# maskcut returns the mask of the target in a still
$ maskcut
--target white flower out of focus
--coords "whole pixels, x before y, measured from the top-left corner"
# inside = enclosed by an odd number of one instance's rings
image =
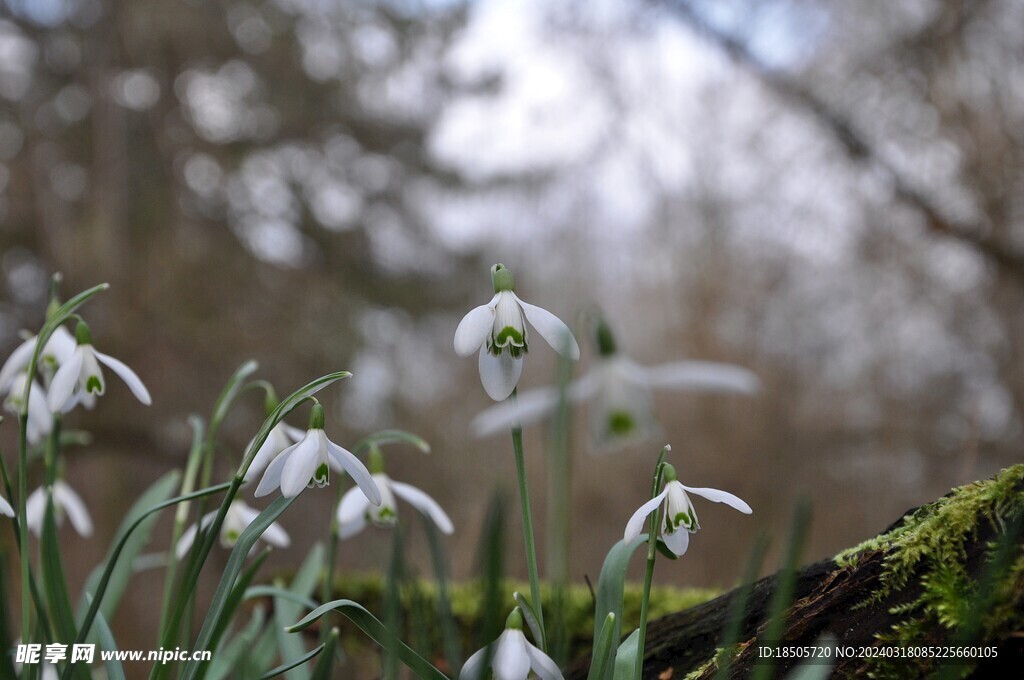
[[[67,329],[62,326],[58,326],[51,335],[40,354],[38,365],[40,372],[50,378],[60,366],[71,358],[76,346],[75,339]],[[27,339],[12,352],[0,370],[0,393],[7,392],[18,375],[26,372],[35,348],[38,337],[34,336]]]
[[[378,526],[387,527],[395,525],[398,519],[396,496],[406,501],[432,521],[442,533],[451,535],[454,530],[451,520],[438,503],[426,493],[411,485],[392,480],[384,471],[383,454],[375,447],[370,454],[370,468],[374,480],[381,493],[381,503],[375,507],[358,488],[353,488],[345,493],[337,509],[338,535],[340,539],[347,539],[359,533],[370,523]]]
[[[546,310],[522,301],[514,292],[514,279],[510,271],[502,264],[496,264],[491,268],[494,296],[487,304],[476,307],[464,317],[457,328],[454,339],[454,349],[459,356],[467,357],[479,351],[479,367],[482,383],[488,395],[497,402],[509,397],[515,388],[521,375],[523,359],[529,348],[529,338],[526,325],[527,321],[551,347],[574,361],[578,360],[580,355],[578,344],[566,324]]]
[[[77,345],[69,359],[60,365],[51,382],[46,402],[53,413],[65,412],[78,403],[88,406],[89,400],[104,394],[106,385],[100,364],[107,366],[122,379],[136,398],[145,405],[151,405],[150,394],[140,379],[127,365],[111,356],[98,352],[92,347],[90,328],[83,322],[79,322],[76,328],[75,337]]]
[[[259,511],[236,499],[230,505],[220,529],[220,544],[226,548],[232,548],[237,542],[241,534],[259,515]],[[214,510],[204,515],[198,523],[192,525],[183,533],[176,546],[175,551],[176,558],[180,560],[186,555],[194,542],[198,532],[204,530],[213,523],[218,511]],[[290,544],[290,537],[277,522],[273,522],[263,532],[261,539],[272,546],[280,548],[287,548]]]
[[[316,486],[321,488],[329,484],[330,468],[349,474],[372,504],[377,505],[381,504],[381,493],[366,467],[350,452],[329,440],[324,431],[324,413],[322,405],[315,403],[312,409],[309,428],[298,443],[292,445],[280,452],[269,464],[254,494],[257,498],[267,495],[279,487],[283,496],[290,498],[297,496],[304,488]]]
[[[24,394],[28,375],[22,371],[14,377],[3,405],[12,414],[26,413],[26,436],[28,444],[33,445],[37,444],[50,434],[53,422],[52,415],[46,404],[45,392],[37,381],[33,381],[30,389],[27,409],[24,408]]]
[[[522,629],[522,616],[517,606],[507,619],[505,630],[492,646],[491,666],[495,680],[526,680],[532,670],[541,680],[562,680],[563,677],[556,663],[542,651],[527,640]],[[459,680],[478,680],[484,677],[484,663],[487,657],[488,647],[484,647],[473,654],[465,663],[459,675]]]
[[[658,538],[676,557],[684,555],[689,545],[689,535],[697,532],[700,528],[696,513],[687,492],[707,499],[714,502],[723,503],[745,514],[751,514],[752,510],[748,504],[734,495],[717,489],[688,487],[679,482],[674,467],[666,463],[664,470],[665,485],[662,492],[642,505],[629,519],[624,532],[624,539],[627,543],[640,535],[647,517],[659,507],[663,505],[661,521]]]
[[[651,392],[655,389],[728,393],[753,394],[759,390],[760,382],[755,374],[738,366],[723,363],[699,361],[679,361],[648,367],[640,365],[618,351],[614,337],[605,322],[599,318],[595,334],[599,357],[589,372],[568,386],[566,397],[572,403],[590,402],[590,436],[597,450],[605,452],[654,436],[659,430],[651,405]],[[554,386],[520,393],[515,401],[496,405],[481,412],[471,424],[476,436],[488,436],[515,426],[534,423],[554,413],[558,406],[559,392]]]
[[[0,495],[0,514],[9,517],[14,517],[15,515],[13,508],[9,502]]]
[[[90,537],[94,531],[92,521],[83,501],[75,491],[62,480],[58,480],[53,483],[52,492],[57,526],[61,524],[64,515],[66,514],[76,532],[83,537]],[[31,493],[26,501],[26,520],[29,530],[37,536],[41,536],[46,508],[46,487],[39,487]]]

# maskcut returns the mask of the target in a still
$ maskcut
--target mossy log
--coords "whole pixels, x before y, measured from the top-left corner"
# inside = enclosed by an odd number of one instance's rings
[[[831,559],[806,566],[797,573],[794,601],[785,614],[783,646],[815,646],[826,635],[842,648],[969,645],[995,646],[997,657],[962,661],[950,669],[950,662],[916,656],[912,658],[853,657],[833,660],[832,677],[925,677],[940,673],[956,677],[992,678],[1019,677],[1024,664],[1024,556],[1019,528],[1024,517],[1024,464],[1008,468],[992,479],[963,486],[934,502],[914,509],[876,537]],[[778,574],[758,580],[752,588],[736,648],[719,650],[735,590],[698,606],[654,620],[649,625],[643,672],[644,679],[714,678],[720,661],[728,664],[728,678],[751,678],[759,661],[769,603],[778,581]],[[773,677],[787,677],[800,660],[783,658],[774,663]],[[584,680],[590,661],[582,658],[566,676],[572,680]]]

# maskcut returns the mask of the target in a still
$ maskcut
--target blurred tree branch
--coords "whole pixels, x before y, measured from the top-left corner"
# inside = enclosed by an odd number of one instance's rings
[[[846,117],[806,86],[769,67],[753,54],[746,44],[711,25],[696,12],[689,2],[678,0],[666,4],[683,21],[729,56],[731,60],[755,76],[777,94],[782,101],[810,115],[821,127],[832,135],[852,161],[864,167],[881,171],[890,178],[895,198],[918,211],[924,219],[925,226],[934,233],[956,239],[971,246],[1002,271],[1011,275],[1018,284],[1024,286],[1024,252],[987,233],[985,225],[955,220],[945,215],[933,198],[905,178]],[[950,30],[948,15],[940,11],[938,20],[927,25],[937,27],[948,34]],[[974,9],[985,3],[974,3]]]

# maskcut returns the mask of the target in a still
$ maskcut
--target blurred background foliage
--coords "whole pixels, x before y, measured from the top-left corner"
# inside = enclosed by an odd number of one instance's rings
[[[751,520],[717,506],[700,508],[703,527],[684,561],[659,567],[659,582],[722,587],[737,578],[754,535],[762,528],[781,538],[794,498],[807,494],[816,508],[808,559],[827,556],[883,529],[904,510],[1020,460],[1024,415],[1024,7],[1015,0],[850,2],[835,0],[502,1],[162,0],[0,0],[0,349],[41,324],[49,274],[63,271],[65,296],[103,280],[113,287],[85,309],[97,345],[135,367],[153,392],[154,406],[143,410],[118,383],[93,413],[75,413],[69,425],[94,432],[94,443],[71,454],[67,474],[98,520],[96,538],[67,540],[74,589],[99,559],[130,498],[188,453],[187,414],[206,413],[232,370],[250,356],[283,394],[321,373],[347,368],[356,376],[326,396],[331,437],[343,445],[384,426],[416,431],[434,445],[431,456],[395,450],[389,457],[391,476],[421,485],[448,509],[458,530],[450,541],[456,578],[469,577],[488,494],[513,475],[509,437],[474,440],[467,424],[488,403],[473,362],[455,357],[451,338],[462,314],[490,298],[488,266],[501,260],[516,272],[520,295],[570,321],[596,302],[606,311],[626,352],[645,365],[685,358],[735,362],[756,371],[765,386],[759,398],[663,393],[655,396],[661,438],[607,456],[589,457],[584,412],[576,420],[571,574],[596,579],[601,559],[649,488],[649,474],[661,444],[669,442],[683,482],[729,489],[754,506]],[[333,493],[310,493],[283,520],[296,545],[270,562],[284,569],[327,530]],[[160,578],[124,604],[116,625],[123,648],[143,648]],[[223,429],[223,472],[229,473],[262,416],[255,395]],[[378,571],[390,551],[380,531],[342,544],[342,567]],[[526,366],[522,387],[551,384],[555,374],[554,354],[538,343]],[[531,428],[525,441],[542,519],[545,429]],[[411,563],[429,574],[422,538],[410,531]],[[16,451],[12,418],[0,428],[4,456]],[[585,369],[595,352],[583,341]],[[509,572],[526,575],[517,557]]]

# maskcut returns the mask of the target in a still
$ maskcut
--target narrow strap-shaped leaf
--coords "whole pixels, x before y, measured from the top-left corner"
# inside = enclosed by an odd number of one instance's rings
[[[333,671],[335,652],[339,641],[340,633],[337,627],[331,629],[327,638],[324,643],[325,649],[318,660],[315,668],[313,672],[311,680],[331,680],[333,677]]]
[[[612,679],[615,680],[632,680],[635,667],[638,648],[639,636],[639,629],[635,629],[625,641],[620,644],[616,653]]]
[[[458,629],[452,612],[448,584],[446,557],[441,542],[440,533],[433,521],[427,516],[421,514],[422,523],[426,532],[438,588],[437,595],[438,618],[441,629],[444,651],[446,660],[452,669],[460,668],[462,664],[459,648],[459,638]]]
[[[317,621],[328,612],[336,610],[348,618],[380,646],[396,656],[422,680],[448,680],[444,674],[401,641],[367,610],[357,603],[350,600],[340,599],[322,605],[295,624],[287,628],[288,632],[295,632],[303,630]]]
[[[324,650],[326,644],[322,644],[295,660],[284,664],[273,669],[262,676],[259,680],[265,680],[276,677],[282,674],[297,668],[314,658]]]
[[[228,676],[241,677],[250,677],[254,674],[249,669],[256,668],[262,670],[264,666],[252,664],[254,652],[265,646],[258,643],[269,630],[264,630],[266,619],[263,607],[256,606],[250,620],[238,634],[224,645],[212,659],[206,676],[208,680],[222,680]]]
[[[271,524],[290,506],[294,499],[281,496],[259,514],[242,532],[229,557],[193,649],[198,650],[209,650],[212,637],[223,615],[232,590],[250,549]],[[198,676],[200,667],[203,662],[193,659],[188,662],[182,676],[187,680],[192,680]]]
[[[282,659],[297,658],[306,653],[307,649],[301,637],[285,633],[283,629],[300,615],[301,607],[289,600],[275,601],[274,616],[278,650]],[[318,542],[312,548],[287,589],[295,595],[310,596],[315,590],[320,578],[324,563],[325,551],[323,544]],[[309,680],[310,672],[306,666],[297,666],[287,672],[287,680]]]
[[[56,518],[56,511],[52,495],[52,488],[48,486],[46,494],[46,503],[41,543],[41,566],[45,590],[59,641],[67,644],[77,637],[77,633],[64,574],[58,541]]]
[[[616,617],[614,613],[609,612],[601,626],[599,636],[595,638],[591,661],[591,665],[588,675],[588,680],[598,680],[604,677],[611,662],[614,649],[614,634]]]
[[[100,644],[104,650],[115,653],[119,650],[112,632],[104,616],[101,613],[97,615],[95,623]],[[106,671],[108,680],[125,680],[125,674],[121,662],[117,659],[115,654],[109,654],[103,661]]]
[[[214,429],[226,416],[232,404],[244,386],[244,381],[258,369],[258,363],[254,360],[248,360],[241,365],[229,379],[215,403],[211,417],[211,428]]]
[[[247,588],[244,595],[244,600],[249,600],[264,597],[270,597],[294,602],[312,610],[320,605],[316,601],[309,597],[300,595],[281,587],[265,585],[258,585]]]
[[[210,643],[210,649],[217,649],[234,613],[245,597],[246,592],[256,573],[266,560],[270,552],[269,548],[260,553],[250,564],[240,576],[227,601],[224,613],[219,624],[215,630]]]
[[[535,642],[539,643],[541,639],[541,628],[535,612],[529,601],[520,592],[515,592],[513,596],[522,614],[524,619],[532,634]]]
[[[181,502],[207,496],[227,490],[232,484],[224,483],[188,494],[170,499],[156,505],[148,510],[127,528],[124,534],[118,542],[107,561],[107,565],[96,587],[96,591],[93,595],[93,599],[83,620],[75,643],[79,644],[84,643],[93,622],[97,614],[110,579],[119,557],[132,533],[148,516]],[[66,679],[70,677],[66,670],[62,677]]]
[[[595,608],[595,623],[594,640],[600,639],[600,629],[609,613],[615,615],[611,636],[613,640],[620,640],[624,588],[626,573],[632,556],[638,548],[646,543],[648,534],[642,534],[628,543],[622,540],[615,544],[606,556],[599,578]]]
[[[108,621],[112,618],[134,572],[133,567],[136,559],[147,544],[157,517],[151,516],[142,522],[126,543],[121,553],[121,557],[111,575],[104,600],[100,611]],[[177,485],[181,474],[177,471],[172,471],[163,476],[154,483],[134,502],[114,536],[123,536],[128,528],[150,508],[168,499]],[[90,593],[94,593],[102,574],[102,565],[98,565],[91,573],[86,582],[78,608],[77,619],[81,621],[87,611]],[[112,544],[108,552],[108,561],[116,545]]]

